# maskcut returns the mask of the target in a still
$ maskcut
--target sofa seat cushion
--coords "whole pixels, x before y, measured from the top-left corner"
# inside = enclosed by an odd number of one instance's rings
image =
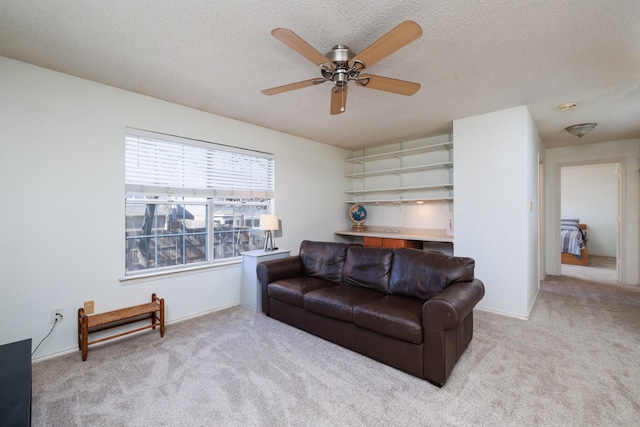
[[[269,297],[297,306],[303,307],[303,298],[306,293],[324,288],[339,286],[334,282],[314,277],[301,276],[295,278],[279,280],[268,284],[267,293]]]
[[[385,295],[375,290],[348,285],[340,285],[334,287],[321,289],[304,294],[304,308],[309,311],[322,315],[343,321],[353,322],[353,307],[363,303],[383,297]]]
[[[353,310],[353,321],[356,326],[363,328],[397,339],[417,344],[423,343],[422,316],[422,307],[425,301],[409,297],[394,295],[387,295],[381,298],[358,305]]]

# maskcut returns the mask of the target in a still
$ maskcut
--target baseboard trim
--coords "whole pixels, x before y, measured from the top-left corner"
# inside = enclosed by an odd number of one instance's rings
[[[536,293],[530,306],[527,315],[527,321],[530,316],[538,300],[541,290],[540,286],[539,284]]]
[[[476,310],[486,312],[499,315],[513,318],[526,321],[529,320],[529,316],[522,316],[511,313],[501,311],[482,307],[477,306],[473,309]]]

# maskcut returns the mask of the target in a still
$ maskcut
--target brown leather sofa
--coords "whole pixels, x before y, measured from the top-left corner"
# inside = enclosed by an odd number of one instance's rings
[[[439,253],[403,248],[398,249],[365,247],[340,243],[302,241],[298,256],[264,262],[258,265],[257,272],[262,291],[262,310],[267,315],[440,386],[444,385],[454,366],[470,343],[473,333],[473,308],[484,295],[484,284],[474,277],[475,262],[472,258],[454,257]]]

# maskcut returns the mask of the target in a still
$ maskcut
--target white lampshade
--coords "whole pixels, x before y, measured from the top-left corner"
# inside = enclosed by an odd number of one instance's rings
[[[275,230],[279,230],[279,223],[278,216],[274,214],[261,214],[260,217],[260,230],[268,230],[272,231]]]

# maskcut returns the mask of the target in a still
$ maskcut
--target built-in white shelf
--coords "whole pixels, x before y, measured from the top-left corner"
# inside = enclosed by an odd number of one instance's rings
[[[444,202],[452,202],[454,197],[437,197],[435,198],[425,198],[397,199],[382,199],[360,200],[349,200],[344,203],[349,204],[356,204],[365,205],[372,204],[376,205],[383,204],[419,204],[423,203]]]
[[[354,179],[359,181],[355,188],[345,190],[345,194],[355,196],[345,203],[374,204],[408,204],[441,202],[452,203],[453,197],[452,170],[454,166],[452,157],[453,141],[439,143],[349,158],[344,161],[353,164],[354,171],[345,175],[346,178]],[[449,153],[419,156],[426,153],[435,153],[439,151]],[[385,185],[392,185],[393,187],[381,187]],[[437,169],[445,170],[444,174]]]
[[[444,163],[439,163],[409,167],[388,169],[376,171],[372,171],[353,173],[345,175],[345,177],[352,178],[366,178],[366,177],[406,173],[417,172],[435,169],[448,168],[453,168],[453,162],[442,162]]]
[[[452,189],[454,184],[437,184],[435,185],[418,186],[410,187],[387,188],[381,189],[372,189],[352,190],[348,190],[344,192],[347,194],[358,194],[358,195],[374,193],[400,193],[408,191],[415,191],[435,189]]]
[[[453,147],[453,142],[446,142],[444,143],[434,144],[422,147],[412,148],[383,153],[369,155],[345,159],[346,162],[357,163],[364,163],[372,161],[393,158],[398,158],[418,154],[434,151],[447,150]]]

